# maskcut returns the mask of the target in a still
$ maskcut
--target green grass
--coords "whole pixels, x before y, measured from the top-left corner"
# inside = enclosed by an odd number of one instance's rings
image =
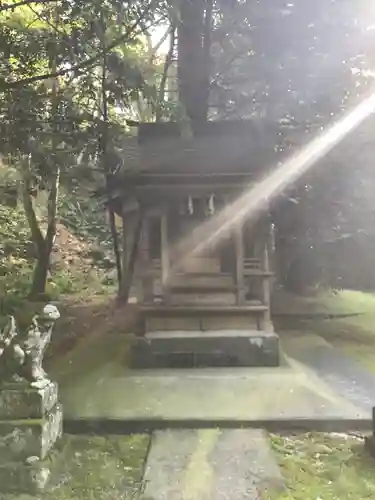
[[[90,437],[73,437],[72,442],[71,458],[67,460],[68,465],[67,478],[64,484],[46,496],[46,500],[88,500],[99,498],[103,500],[135,500],[140,489],[145,458],[150,438],[146,435],[134,435],[132,436]]]
[[[290,437],[282,436],[272,436],[272,445],[286,481],[288,492],[280,496],[271,496],[269,500],[362,500],[375,498],[375,460],[365,452],[363,442],[353,437],[342,435],[316,434],[308,434]]]
[[[64,437],[67,447],[63,458],[57,461],[56,473],[54,479],[57,485],[42,494],[38,495],[37,500],[138,500],[142,489],[142,478],[145,460],[149,444],[150,436],[141,434],[128,436],[68,436]],[[23,500],[27,497],[22,495],[0,495],[1,500]]]

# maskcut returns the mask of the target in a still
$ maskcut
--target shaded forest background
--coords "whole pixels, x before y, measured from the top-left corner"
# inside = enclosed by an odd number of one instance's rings
[[[261,128],[275,130],[267,139],[282,160],[354,106],[371,90],[375,73],[375,9],[362,0],[288,2],[283,0],[183,0],[146,1],[94,0],[9,0],[0,2],[0,302],[2,314],[15,308],[24,298],[58,297],[69,293],[114,293],[120,269],[117,218],[105,210],[106,190],[117,170],[126,168],[126,137],[135,133],[131,121],[178,121],[194,135],[194,125],[204,120],[251,119]],[[370,118],[307,177],[283,194],[272,209],[275,232],[275,260],[279,285],[300,292],[318,286],[374,290],[375,284],[374,118]]]

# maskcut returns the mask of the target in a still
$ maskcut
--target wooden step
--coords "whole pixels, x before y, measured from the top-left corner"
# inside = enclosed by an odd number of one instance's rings
[[[220,273],[216,274],[200,272],[201,273],[189,273],[185,274],[179,273],[175,275],[171,278],[172,284],[182,280],[195,281],[200,281],[206,280],[211,281],[223,281],[227,280],[228,281],[233,282],[234,278],[232,274],[228,273]],[[271,277],[275,274],[269,271],[265,271],[259,268],[248,268],[244,267],[244,276],[265,277]],[[156,269],[148,269],[144,274],[148,276],[159,277],[161,276],[161,271]]]
[[[234,284],[229,285],[225,284],[217,284],[216,286],[210,284],[206,285],[202,284],[198,285],[188,284],[181,284],[183,283],[169,286],[171,293],[184,294],[219,294],[225,292],[236,292],[237,288]]]
[[[234,285],[234,281],[233,277],[229,274],[208,275],[202,274],[194,274],[196,275],[188,274],[178,274],[171,277],[169,284],[170,289],[186,288],[191,287],[196,289],[200,288],[205,290],[224,289],[228,290],[233,289]]]
[[[259,302],[258,303],[241,307],[235,305],[219,304],[191,304],[169,305],[162,304],[149,306],[145,305],[140,308],[140,333],[155,331],[165,331],[182,330],[187,331],[198,330],[202,331],[213,330],[226,330],[230,329],[245,330],[258,330],[262,329],[264,317],[269,308]]]
[[[182,291],[179,294],[174,291],[171,293],[170,300],[171,305],[176,306],[190,306],[194,307],[197,306],[210,305],[219,307],[224,306],[236,305],[237,301],[237,297],[235,292],[227,292],[219,290],[214,292],[206,293],[206,290],[201,290],[197,293],[193,293]]]
[[[243,306],[207,305],[200,306],[196,305],[188,306],[163,305],[165,304],[157,305],[144,305],[140,307],[140,312],[146,315],[178,315],[182,313],[192,315],[205,313],[217,315],[224,315],[238,313],[242,315],[250,314],[267,311],[269,307],[255,300],[254,303]]]
[[[260,270],[262,269],[258,269],[248,268],[250,269],[245,268],[244,270],[244,274],[245,276],[260,277],[269,278],[274,276],[274,273],[268,271]]]

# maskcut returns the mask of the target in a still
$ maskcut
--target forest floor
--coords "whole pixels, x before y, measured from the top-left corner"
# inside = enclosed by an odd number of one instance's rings
[[[311,434],[281,435],[271,435],[272,446],[282,471],[288,491],[285,495],[270,498],[274,500],[362,500],[375,498],[375,460],[365,451],[362,438],[351,435],[339,434],[325,434],[313,433]]]

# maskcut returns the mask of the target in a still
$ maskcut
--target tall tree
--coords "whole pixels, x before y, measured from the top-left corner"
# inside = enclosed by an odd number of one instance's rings
[[[0,14],[0,50],[2,58],[0,69],[0,87],[1,97],[0,110],[3,141],[0,146],[0,152],[8,161],[17,166],[21,174],[23,199],[37,256],[32,291],[33,295],[44,293],[56,226],[60,169],[62,181],[72,176],[72,167],[83,162],[97,164],[100,156],[104,176],[121,161],[115,153],[116,136],[123,134],[124,128],[118,111],[129,109],[138,91],[147,94],[148,90],[140,68],[129,59],[129,50],[142,34],[141,21],[148,26],[154,22],[156,5],[153,1],[123,3],[116,0],[89,4],[83,1],[58,0],[54,2],[16,2],[12,9],[5,8]],[[47,203],[43,210],[36,210],[34,194],[41,190],[47,192]],[[105,31],[99,23],[101,11],[105,20]]]
[[[193,126],[198,123],[207,121],[209,98],[210,72],[210,57],[212,14],[212,0],[190,0],[188,1],[180,1],[179,8],[177,33],[178,41],[178,74],[179,96],[180,101],[188,118],[191,120]]]

